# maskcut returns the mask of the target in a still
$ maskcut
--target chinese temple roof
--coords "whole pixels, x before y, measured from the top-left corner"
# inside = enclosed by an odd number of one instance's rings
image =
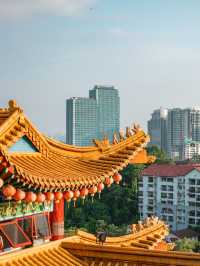
[[[144,249],[154,249],[162,242],[166,250],[168,250],[172,247],[166,243],[162,240],[169,234],[168,226],[161,220],[156,217],[150,217],[152,218],[147,218],[142,222],[135,224],[131,225],[131,233],[123,236],[117,237],[107,237],[104,246],[124,247]],[[96,245],[96,237],[89,233],[79,230],[78,230],[76,235],[71,238],[65,240],[68,242],[73,241],[77,243],[83,243],[92,245]]]
[[[39,246],[0,256],[0,266],[24,266],[35,265],[46,266],[51,265],[56,266],[65,265],[70,266],[109,265],[120,266],[118,265],[129,266],[135,265],[142,266],[148,265],[149,266],[167,266],[171,265],[178,266],[193,266],[200,265],[200,255],[196,253],[187,253],[183,252],[167,251],[162,237],[168,232],[167,227],[164,223],[156,218],[148,220],[137,226],[141,227],[141,225],[146,226],[146,230],[141,228],[129,235],[119,237],[107,238],[103,246],[95,243],[95,237],[79,230],[77,236],[68,237],[64,239]],[[146,240],[148,243],[149,247],[142,248],[138,246],[131,245],[131,243],[138,243],[138,240]],[[148,241],[152,241],[155,245],[151,245]],[[154,242],[153,238],[157,238],[158,240]],[[132,228],[137,228],[136,224]]]
[[[40,133],[34,125],[28,119],[21,108],[17,105],[15,101],[11,100],[8,108],[0,109],[0,170],[6,173],[6,176],[12,176],[14,182],[30,189],[39,189],[42,191],[53,191],[80,188],[83,186],[91,186],[99,183],[104,182],[105,178],[111,176],[136,158],[138,159],[134,162],[141,161],[140,152],[142,155],[142,160],[144,163],[151,162],[152,158],[147,156],[144,148],[149,140],[149,137],[141,130],[137,126],[127,133],[126,137],[121,134],[119,140],[115,139],[114,144],[110,144],[107,138],[101,141],[95,140],[94,142],[96,146],[86,147],[78,147],[61,143],[50,138]],[[24,141],[22,143],[30,146],[28,150],[17,150],[15,146],[20,141]]]
[[[99,266],[105,265],[122,266],[131,266],[135,265],[140,266],[167,266],[171,265],[176,266],[200,266],[200,255],[197,253],[193,253],[156,250],[143,250],[117,247],[93,245],[77,243],[70,243],[63,240],[61,241],[55,241],[46,245],[24,250],[10,254],[0,256],[0,266],[39,266],[59,266],[63,265],[70,266],[92,266],[90,265]]]
[[[59,266],[63,265],[70,266],[85,266],[89,265],[85,263],[81,260],[74,256],[61,246],[61,242],[59,241],[54,241],[54,242],[43,245],[44,246],[35,247],[4,255],[0,256],[0,266],[32,266],[36,265],[43,266],[51,266],[49,265],[55,266]]]

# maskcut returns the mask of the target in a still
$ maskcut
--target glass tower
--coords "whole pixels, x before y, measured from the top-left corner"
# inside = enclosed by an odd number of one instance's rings
[[[151,113],[151,118],[148,122],[148,133],[150,136],[150,141],[149,146],[154,145],[158,146],[160,148],[165,152],[167,152],[167,120],[168,110],[163,108],[159,108],[161,109],[154,110],[152,114]]]
[[[120,126],[120,100],[118,92],[114,87],[95,86],[92,90],[89,91],[89,98],[74,97],[66,100],[66,143],[79,146],[88,146],[92,145],[92,139],[98,139],[100,140],[107,136],[111,142],[112,140],[114,132],[119,132]]]
[[[87,98],[80,98],[74,97],[66,100],[66,143],[79,146],[91,146],[92,144],[92,140],[96,138],[97,138],[97,104],[96,100]]]
[[[94,88],[89,91],[89,95],[90,99],[95,99],[97,103],[97,115],[98,139],[102,139],[105,135],[106,136],[108,137],[110,141],[112,141],[113,133],[115,132],[119,132],[120,126],[120,100],[118,90],[113,87],[99,86],[96,85]]]

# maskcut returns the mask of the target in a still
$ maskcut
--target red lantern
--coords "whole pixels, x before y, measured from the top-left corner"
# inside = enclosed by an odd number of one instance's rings
[[[19,189],[17,189],[15,195],[13,197],[15,201],[20,202],[21,202],[21,200],[25,199],[26,195],[26,194],[23,190]]]
[[[15,194],[16,192],[16,188],[15,190],[14,186],[10,185],[8,185],[4,187],[3,188],[2,192],[5,197],[7,198],[5,199],[11,200],[12,198]]]
[[[87,188],[82,188],[80,192],[80,196],[82,199],[86,199],[85,198],[88,194],[89,192]]]
[[[40,192],[40,193],[37,194],[36,202],[41,203],[43,203],[44,202],[46,198],[45,194],[44,194]]]
[[[104,188],[104,184],[103,183],[99,183],[97,186],[97,190],[99,194],[99,198],[100,200],[100,195],[102,191]]]
[[[71,199],[72,199],[74,195],[73,191],[67,191],[64,193],[64,197],[67,202],[67,206],[69,209],[69,205],[71,201]]]
[[[77,199],[80,195],[80,191],[79,190],[75,190],[74,193],[74,197],[72,197]]]
[[[67,202],[70,202],[74,195],[73,191],[66,191],[64,194],[64,198],[65,198]]]
[[[74,202],[74,208],[76,206],[76,202],[80,195],[80,191],[78,190],[76,190],[75,189],[73,198]]]
[[[46,195],[46,198],[47,202],[50,202],[54,200],[54,193],[50,192],[48,192],[44,195]]]
[[[97,192],[97,188],[98,187],[94,186],[89,189],[89,193],[90,193],[92,198],[92,202],[93,202],[93,198],[96,192]]]
[[[101,192],[104,188],[104,184],[103,183],[99,183],[97,186],[97,189],[100,194]]]
[[[2,187],[4,183],[3,179],[0,178],[0,189]]]
[[[122,177],[119,173],[115,173],[113,177],[114,180],[118,185],[119,183],[122,179]]]
[[[84,203],[85,197],[88,195],[89,191],[87,188],[82,188],[80,192],[80,197],[81,197],[83,201],[83,205]]]
[[[60,201],[63,197],[63,193],[61,192],[55,192],[54,194],[55,198],[55,202],[57,203],[61,202]]]
[[[108,188],[109,187],[111,186],[113,182],[113,178],[112,177],[108,178],[110,177],[106,177],[105,182]]]
[[[36,201],[37,197],[36,194],[31,191],[30,192],[26,192],[26,195],[25,200],[27,203],[31,203]]]
[[[89,190],[89,194],[90,192],[91,196],[95,196],[94,195],[97,191],[97,187],[96,186],[92,186]]]

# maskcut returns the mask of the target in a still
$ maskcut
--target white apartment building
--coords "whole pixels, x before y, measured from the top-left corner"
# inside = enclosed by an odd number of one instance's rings
[[[186,139],[184,142],[182,150],[182,158],[183,160],[192,159],[200,155],[200,141],[194,141]]]
[[[170,228],[174,231],[186,228],[189,226],[200,226],[200,164],[171,165],[157,165],[155,164],[148,167],[143,171],[139,181],[139,208],[140,218],[142,219],[148,216],[155,215],[161,218],[169,224]]]

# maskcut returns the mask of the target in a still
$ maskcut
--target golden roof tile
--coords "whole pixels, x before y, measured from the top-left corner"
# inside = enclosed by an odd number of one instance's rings
[[[149,137],[143,131],[134,129],[135,133],[115,144],[109,144],[108,140],[99,141],[95,141],[96,147],[78,147],[61,143],[41,134],[25,115],[20,107],[18,107],[15,101],[9,101],[9,108],[0,110],[0,118],[5,117],[4,121],[0,124],[0,151],[6,161],[15,168],[15,175],[18,181],[26,185],[30,185],[33,187],[40,187],[45,190],[52,189],[65,190],[74,187],[90,186],[104,181],[106,177],[110,176],[124,167],[142,150],[149,140]],[[23,136],[26,136],[38,150],[38,152],[9,152],[9,148],[18,140]]]

